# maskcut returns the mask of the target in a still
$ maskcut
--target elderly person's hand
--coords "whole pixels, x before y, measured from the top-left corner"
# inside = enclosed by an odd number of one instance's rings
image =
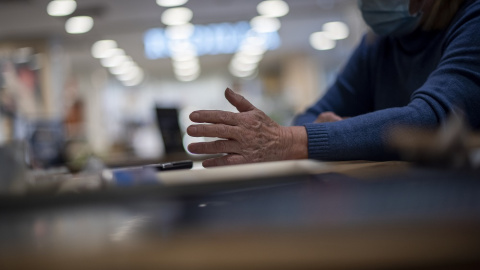
[[[227,154],[221,157],[207,160],[202,163],[204,167],[218,166],[260,162],[308,158],[307,141],[307,135],[304,127],[284,127],[277,124],[263,112],[259,110],[241,95],[234,93],[231,89],[227,88],[225,95],[226,99],[234,106],[238,109],[239,113],[235,113],[223,111],[196,111],[191,114],[190,118],[193,122],[200,123],[210,123],[209,125],[201,124],[188,127],[187,132],[190,136],[197,137],[214,137],[222,139],[213,142],[197,143],[190,144],[188,148],[190,152],[198,154]]]

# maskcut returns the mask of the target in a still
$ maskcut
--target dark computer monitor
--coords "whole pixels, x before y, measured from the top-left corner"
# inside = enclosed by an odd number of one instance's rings
[[[165,148],[165,152],[167,155],[170,154],[185,153],[185,150],[183,146],[183,138],[179,123],[179,116],[177,108],[155,108],[158,128],[159,128],[164,142]]]
[[[65,141],[64,127],[62,121],[50,120],[44,120],[40,121],[35,121],[29,124],[29,133],[28,138],[29,154],[28,161],[32,167],[45,169],[47,168],[56,167],[64,165],[65,161],[64,151]]]

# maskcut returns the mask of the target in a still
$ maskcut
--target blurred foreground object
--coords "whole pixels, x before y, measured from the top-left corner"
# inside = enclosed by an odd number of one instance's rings
[[[463,114],[453,113],[448,119],[442,127],[437,130],[433,130],[409,127],[397,127],[390,130],[389,137],[391,146],[398,150],[403,159],[429,165],[445,166],[453,168],[480,168],[480,133],[475,133],[470,129],[465,120]]]
[[[62,166],[65,162],[65,159],[63,155],[64,139],[63,123],[55,120],[41,120],[30,123],[30,134],[28,135],[29,157],[28,162],[31,168],[38,169],[48,169]]]
[[[22,142],[14,141],[0,146],[0,194],[8,193],[17,194],[22,194],[25,189],[25,185],[27,177],[27,170],[25,162],[25,146]]]
[[[88,143],[82,140],[71,140],[65,143],[64,152],[65,158],[66,160],[65,165],[69,170],[69,171],[73,173],[77,173],[85,169],[88,164],[89,160],[93,155],[91,148]]]
[[[414,167],[398,162],[366,163],[326,162],[305,160],[215,168],[191,173],[217,175],[217,181],[206,182],[201,179],[185,176],[183,183],[164,181],[180,175],[181,171],[163,173],[158,176],[165,185],[133,186],[90,193],[69,191],[55,196],[38,196],[7,198],[0,197],[0,269],[271,269],[335,269],[339,270],[356,269],[480,269],[480,185],[477,172]],[[83,177],[71,181],[87,183]],[[92,177],[88,182],[96,184]]]

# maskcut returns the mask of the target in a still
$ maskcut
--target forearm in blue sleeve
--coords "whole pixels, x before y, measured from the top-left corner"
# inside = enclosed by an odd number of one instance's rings
[[[392,108],[350,118],[342,121],[330,123],[315,123],[305,124],[308,136],[308,142],[309,158],[314,159],[335,161],[336,160],[390,160],[397,159],[397,155],[388,147],[388,135],[391,128],[398,125],[434,126],[437,122],[437,118],[426,102],[422,98],[412,102],[409,106],[398,108]]]

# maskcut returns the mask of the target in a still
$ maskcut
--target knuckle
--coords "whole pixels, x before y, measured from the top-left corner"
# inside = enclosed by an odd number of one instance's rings
[[[228,123],[230,119],[230,115],[227,113],[222,113],[221,115],[220,113],[219,119],[220,117],[220,122],[224,123]]]
[[[263,111],[257,109],[253,112],[255,112],[254,114],[257,118],[258,119],[263,119],[267,116],[266,115]]]
[[[227,148],[226,141],[222,140],[220,140],[215,142],[215,147],[217,151],[218,149],[218,152],[223,152],[223,153],[227,152]]]
[[[210,117],[210,113],[207,111],[201,111],[203,112],[199,112],[198,121],[199,123],[203,123],[208,122],[208,121]]]
[[[226,156],[225,159],[225,163],[231,165],[235,164],[236,162],[235,163],[235,159],[234,157],[229,155],[230,156]]]
[[[249,144],[251,144],[256,138],[256,136],[250,133],[248,133],[244,135],[245,141]]]
[[[209,112],[209,116],[208,118],[211,123],[213,123],[217,121],[217,119],[221,118],[222,117],[222,113],[217,111],[211,111]]]
[[[201,125],[197,125],[197,132],[199,136],[205,136],[206,132],[208,132],[208,125],[206,124],[199,124]]]
[[[225,165],[225,162],[223,158],[218,158],[214,160],[213,159],[213,163],[216,165],[214,166],[221,166]]]
[[[204,130],[204,129],[203,125],[195,125],[194,127],[193,125],[196,134],[201,134]]]
[[[204,136],[205,134],[205,125],[196,125],[195,128],[195,135],[200,136]]]
[[[245,121],[243,121],[247,126],[252,127],[250,126],[255,126],[256,122],[256,119],[254,117],[248,116],[243,119]]]
[[[217,127],[217,131],[219,136],[225,137],[229,135],[229,133],[228,129],[225,125],[221,125]]]
[[[224,158],[220,158],[222,159],[219,159],[217,164],[220,166],[225,166],[230,165],[226,159]]]
[[[240,95],[239,96],[239,101],[240,103],[244,103],[246,100],[246,98],[244,96]]]
[[[198,152],[204,152],[206,147],[205,148],[205,144],[203,143],[198,143],[197,145],[196,143],[194,149]]]

